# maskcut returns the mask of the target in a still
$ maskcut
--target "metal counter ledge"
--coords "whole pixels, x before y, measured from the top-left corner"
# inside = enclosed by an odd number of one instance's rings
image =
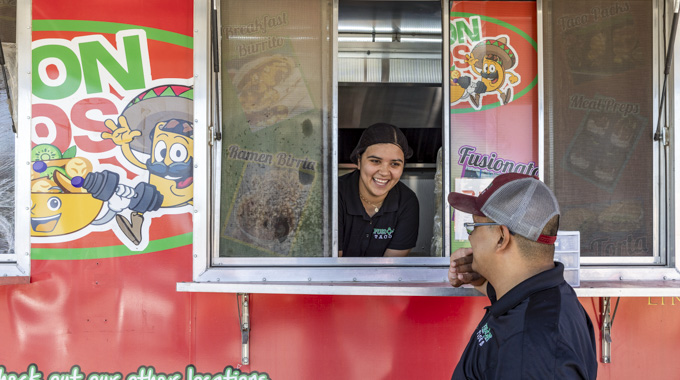
[[[429,282],[425,283],[401,282],[377,282],[373,283],[359,282],[204,282],[182,282],[177,284],[177,292],[235,293],[269,294],[342,295],[384,296],[482,296],[473,287],[452,288],[447,282]],[[574,288],[579,297],[680,297],[680,281],[669,280],[667,281],[582,281],[579,287]]]

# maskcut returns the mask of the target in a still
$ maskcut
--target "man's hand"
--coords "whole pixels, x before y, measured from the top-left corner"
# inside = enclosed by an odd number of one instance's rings
[[[105,123],[106,127],[112,131],[110,132],[103,132],[101,135],[102,139],[108,139],[112,140],[115,144],[119,146],[123,145],[128,144],[136,137],[140,136],[141,132],[137,130],[131,130],[124,116],[120,116],[118,120],[120,125],[116,125],[114,121],[110,119],[106,120]]]
[[[450,255],[450,266],[448,276],[450,284],[454,287],[458,287],[465,284],[471,284],[475,286],[480,286],[485,283],[486,279],[472,269],[472,255],[473,253],[472,248],[459,248]]]

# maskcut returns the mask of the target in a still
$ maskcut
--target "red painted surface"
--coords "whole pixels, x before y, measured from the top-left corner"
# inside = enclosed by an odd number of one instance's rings
[[[191,245],[163,251],[117,258],[84,260],[33,260],[31,284],[0,286],[0,365],[8,372],[23,372],[33,362],[46,380],[78,379],[67,376],[49,376],[61,373],[68,375],[76,364],[86,376],[97,372],[120,373],[123,377],[143,366],[153,366],[156,373],[184,373],[186,366],[195,365],[199,373],[218,373],[227,366],[238,367],[241,359],[240,336],[236,294],[180,294],[174,290],[177,282],[191,280]],[[251,365],[239,369],[246,372],[265,372],[273,379],[447,379],[489,301],[481,297],[399,297],[268,295],[254,294],[251,299]],[[680,338],[680,299],[662,298],[623,298],[613,326],[612,363],[600,365],[600,379],[675,379],[679,370],[677,342]],[[55,1],[37,0],[33,2],[35,18],[88,19],[142,24],[190,34],[193,2],[189,1]],[[187,232],[190,215],[156,218],[152,227],[154,239]],[[598,320],[599,299],[582,299],[594,322]],[[176,64],[181,73],[191,66],[190,55],[186,55]],[[95,246],[99,234],[92,234],[80,241]]]
[[[39,0],[33,2],[33,19],[40,19],[85,20],[111,22],[156,28],[186,35],[192,35],[191,28],[193,20],[193,1],[183,0],[167,0],[163,1],[153,0],[149,1],[145,0],[99,1],[95,2],[86,0],[51,1]]]
[[[45,373],[70,371],[72,365],[79,365],[83,372],[135,372],[140,365],[154,366],[157,372],[183,372],[186,365],[194,364],[199,371],[217,373],[229,365],[236,367],[240,361],[240,336],[235,294],[191,294],[174,292],[176,281],[189,281],[191,260],[189,246],[174,250],[114,259],[71,261],[34,261],[32,284],[0,287],[0,299],[5,307],[0,310],[0,335],[4,338],[0,350],[0,363],[9,371],[21,372],[33,362]],[[242,367],[244,371],[267,372],[273,379],[352,378],[375,379],[448,378],[487,302],[483,297],[394,297],[263,295],[254,294],[251,299],[251,365]],[[676,341],[680,336],[680,325],[676,322],[680,311],[680,299],[662,298],[623,298],[619,307],[613,329],[612,364],[600,364],[600,379],[675,378],[678,369]],[[599,299],[581,300],[595,322]]]
[[[136,370],[139,365],[147,364],[162,368],[169,368],[186,361],[191,346],[189,339],[191,326],[188,322],[191,307],[190,294],[175,292],[175,282],[190,281],[190,246],[178,249],[128,257],[92,260],[33,260],[31,284],[0,287],[0,298],[6,307],[0,309],[3,344],[0,350],[0,359],[8,370],[23,371],[29,363],[36,363],[44,373],[56,371],[69,371],[72,365],[80,365],[83,371],[127,372]]]

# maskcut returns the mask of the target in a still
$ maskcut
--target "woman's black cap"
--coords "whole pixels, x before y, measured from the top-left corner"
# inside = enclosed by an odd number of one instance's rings
[[[350,156],[351,161],[356,164],[358,163],[359,157],[368,147],[375,144],[388,143],[396,145],[401,148],[404,154],[404,158],[407,159],[413,155],[413,151],[409,146],[406,137],[400,129],[393,125],[385,123],[378,123],[370,126],[363,132],[357,145],[352,152]]]

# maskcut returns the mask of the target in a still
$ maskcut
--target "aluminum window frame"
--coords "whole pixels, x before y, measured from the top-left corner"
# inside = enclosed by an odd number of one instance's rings
[[[31,67],[31,19],[32,1],[28,0],[17,3],[16,27],[17,65],[19,69],[17,73],[17,99],[15,99],[17,113],[14,121],[16,126],[17,132],[15,136],[15,208],[14,215],[15,219],[14,240],[14,253],[6,255],[0,263],[0,284],[24,283],[29,281],[31,270],[30,241],[30,209],[31,205],[30,186],[30,166],[31,105],[31,70],[22,70],[21,68]]]

